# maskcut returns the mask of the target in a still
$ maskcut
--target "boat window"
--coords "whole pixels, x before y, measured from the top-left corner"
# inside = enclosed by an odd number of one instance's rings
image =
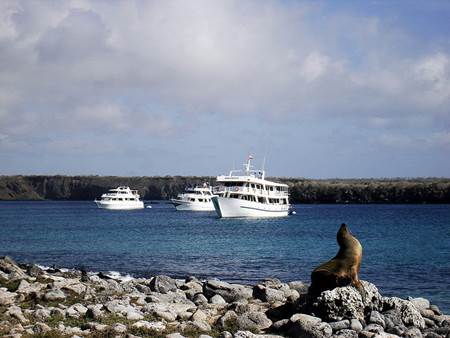
[[[264,197],[258,197],[258,202],[260,203],[264,203]]]
[[[195,202],[195,198],[189,198],[189,201]]]
[[[253,184],[250,184],[251,189],[252,188],[255,188],[255,184],[251,183]]]
[[[203,202],[203,199],[201,198],[198,199],[199,202]]]

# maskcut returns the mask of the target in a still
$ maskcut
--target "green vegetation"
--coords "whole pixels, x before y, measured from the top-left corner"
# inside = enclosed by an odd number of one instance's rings
[[[21,281],[19,280],[17,280],[9,281],[1,277],[0,278],[0,287],[4,287],[5,288],[10,292],[15,292],[18,288]]]
[[[0,176],[0,200],[93,200],[109,189],[121,185],[127,185],[139,191],[144,200],[167,200],[184,190],[186,186],[206,183],[215,184],[215,177],[200,176],[130,177],[102,176]],[[289,185],[291,203],[450,203],[450,179],[446,178],[370,179],[328,179],[320,180],[297,178],[272,178]]]

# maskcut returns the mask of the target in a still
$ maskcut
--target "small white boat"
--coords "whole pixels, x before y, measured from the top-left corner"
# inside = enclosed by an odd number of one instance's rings
[[[120,186],[117,188],[111,189],[106,193],[102,195],[100,200],[95,199],[95,202],[99,208],[115,210],[127,210],[140,209],[144,208],[144,202],[139,199],[140,197],[137,190],[132,190],[127,186]]]
[[[251,166],[250,162],[253,157],[249,156],[246,164],[244,164],[244,170],[231,170],[229,175],[217,176],[217,185],[213,191],[216,196],[211,197],[218,216],[222,218],[233,217],[279,217],[288,216],[289,210],[289,199],[288,185],[265,180],[265,170],[251,170]]]
[[[211,199],[213,196],[211,188],[206,182],[202,187],[197,186],[193,188],[186,188],[184,192],[178,195],[176,199],[171,199],[171,201],[174,205],[178,211],[215,211],[214,206]]]

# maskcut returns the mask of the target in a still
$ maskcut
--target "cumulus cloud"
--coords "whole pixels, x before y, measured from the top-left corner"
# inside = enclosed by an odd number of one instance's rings
[[[19,149],[24,139],[30,142],[59,142],[56,136],[49,141],[45,136],[48,130],[71,133],[92,132],[108,137],[117,133],[130,133],[165,141],[171,140],[178,134],[192,131],[213,115],[217,124],[243,115],[256,117],[256,127],[264,127],[258,123],[281,124],[293,119],[319,122],[323,119],[354,125],[360,128],[390,129],[389,135],[381,139],[384,145],[409,144],[395,129],[420,120],[429,128],[429,135],[449,131],[437,129],[450,125],[450,55],[448,47],[422,49],[418,40],[404,32],[399,24],[377,16],[326,10],[323,5],[309,2],[245,1],[86,1],[82,0],[61,2],[7,0],[0,3],[0,134]]]

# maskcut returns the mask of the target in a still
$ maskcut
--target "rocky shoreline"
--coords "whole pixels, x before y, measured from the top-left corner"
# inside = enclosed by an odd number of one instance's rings
[[[254,286],[232,284],[217,280],[200,280],[191,276],[184,280],[174,279],[167,276],[156,276],[149,278],[126,278],[75,270],[43,268],[35,265],[20,265],[8,257],[0,258],[0,337],[156,337],[179,338],[185,337],[258,338],[297,337],[339,337],[343,338],[360,337],[424,337],[429,338],[450,337],[450,315],[442,314],[438,307],[423,298],[405,299],[394,297],[382,297],[374,284],[363,281],[366,296],[364,300],[355,288],[349,286],[323,292],[313,300],[308,294],[308,285],[300,281],[283,283],[275,279],[266,280]]]

